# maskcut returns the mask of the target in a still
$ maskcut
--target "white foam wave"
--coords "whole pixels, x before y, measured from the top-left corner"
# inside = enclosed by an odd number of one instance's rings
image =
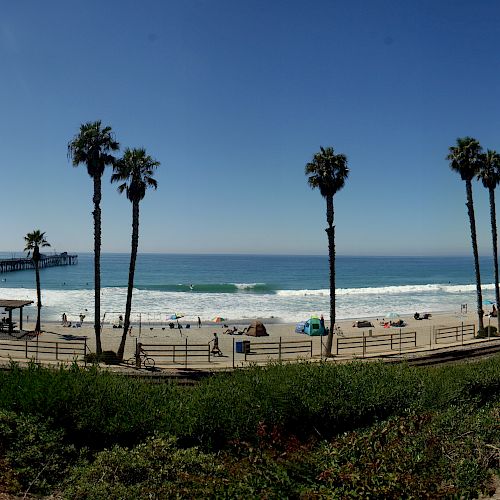
[[[133,312],[142,313],[143,321],[165,321],[168,314],[181,312],[186,315],[183,321],[195,321],[198,315],[205,321],[217,316],[242,319],[260,317],[273,317],[290,322],[302,320],[314,314],[328,316],[329,306],[329,290],[281,290],[276,293],[202,293],[193,294],[182,292],[134,289],[133,302]],[[396,311],[401,314],[412,314],[416,311],[428,311],[459,310],[462,303],[475,304],[475,285],[469,284],[455,285],[444,284],[440,285],[413,285],[390,287],[337,289],[337,319],[349,318],[381,317],[388,311]],[[58,320],[65,311],[71,321],[77,321],[80,313],[86,314],[86,321],[93,321],[94,290],[42,290],[42,320]],[[106,319],[112,321],[124,312],[127,292],[126,287],[106,287],[101,290],[101,314],[107,313]],[[24,299],[36,302],[36,293],[34,289],[0,287],[0,296],[5,299]],[[36,307],[25,308],[24,313],[32,318],[36,313]],[[494,290],[494,284],[485,284],[483,290]]]
[[[266,284],[264,283],[233,283],[233,284],[237,289],[248,290],[254,288],[258,286],[263,286]]]
[[[408,285],[380,287],[352,288],[339,288],[335,291],[337,296],[360,295],[413,294],[429,293],[456,294],[472,292],[476,290],[476,285],[472,284],[460,284],[456,285],[444,284],[428,284],[424,285]],[[313,290],[305,289],[303,290],[278,290],[276,295],[287,296],[329,296],[329,289],[323,289]],[[494,290],[494,284],[486,284],[482,285],[482,290]]]

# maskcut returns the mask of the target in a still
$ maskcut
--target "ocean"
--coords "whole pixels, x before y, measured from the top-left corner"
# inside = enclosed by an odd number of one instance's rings
[[[194,321],[199,315],[204,321],[219,316],[235,322],[260,317],[285,322],[296,322],[321,313],[329,317],[329,281],[327,256],[223,255],[138,254],[133,301],[134,315],[141,313],[143,321],[162,322],[171,314],[184,314],[187,321]],[[469,310],[475,308],[475,293],[473,259],[468,257],[358,257],[338,256],[336,261],[337,319],[373,317],[382,317],[392,310],[402,315],[416,312],[459,311],[461,304],[468,304]],[[79,254],[78,265],[41,269],[42,320],[59,320],[64,311],[74,321],[82,311],[90,321],[93,316],[93,254]],[[106,313],[108,321],[117,318],[125,309],[129,254],[103,253],[101,264],[101,314]],[[0,298],[36,300],[34,271],[27,270],[0,274]],[[492,258],[481,259],[484,300],[494,300]],[[37,313],[31,305],[24,312],[32,318]],[[0,258],[9,258],[13,255],[2,253]]]

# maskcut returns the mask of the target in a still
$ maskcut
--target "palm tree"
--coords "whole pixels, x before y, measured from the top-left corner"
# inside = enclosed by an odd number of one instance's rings
[[[306,164],[305,173],[308,177],[308,183],[312,189],[319,188],[321,194],[326,200],[326,213],[328,226],[326,230],[328,238],[330,279],[330,327],[327,340],[326,351],[326,356],[331,356],[332,345],[333,341],[333,329],[336,320],[335,315],[335,240],[334,211],[333,198],[336,193],[342,189],[348,176],[349,172],[346,155],[340,154],[335,154],[333,147],[324,148],[320,146],[320,152],[314,154],[312,162]]]
[[[41,299],[40,276],[39,270],[40,252],[40,247],[49,247],[50,245],[45,238],[45,232],[41,232],[40,230],[34,230],[33,232],[29,233],[24,237],[25,241],[25,251],[28,251],[28,258],[32,253],[32,259],[35,267],[37,298],[37,319],[35,329],[35,333],[40,333],[41,329],[41,306],[42,308]]]
[[[498,308],[500,301],[500,294],[498,268],[497,237],[496,212],[495,203],[495,189],[500,183],[500,154],[493,150],[489,150],[484,154],[480,171],[478,177],[482,182],[484,187],[489,190],[490,210],[491,227],[493,248],[493,257],[495,284],[495,299]],[[500,333],[500,314],[497,314],[498,324],[498,330]]]
[[[478,175],[483,161],[482,148],[476,139],[469,137],[457,138],[457,145],[449,147],[449,153],[446,158],[450,163],[450,168],[459,174],[466,185],[467,206],[470,226],[472,245],[474,260],[476,280],[477,306],[479,330],[484,330],[483,317],[481,283],[478,251],[472,189],[472,179]]]
[[[139,210],[140,202],[144,197],[148,188],[157,188],[157,182],[153,177],[155,169],[161,164],[149,156],[143,148],[137,149],[132,149],[127,148],[122,158],[117,160],[113,168],[114,172],[111,178],[111,182],[120,182],[118,189],[119,194],[125,192],[127,198],[132,202],[132,228],[131,249],[127,295],[122,338],[120,344],[117,354],[117,356],[121,361],[123,358],[127,334],[130,323],[130,319],[135,269],[137,254],[139,235]]]
[[[114,138],[111,127],[101,127],[101,121],[82,123],[79,132],[68,144],[68,156],[75,167],[81,164],[85,164],[89,175],[93,180],[94,188],[93,199],[94,209],[93,213],[94,221],[94,271],[95,301],[94,324],[96,340],[96,353],[100,355],[102,351],[100,333],[100,260],[101,238],[101,211],[100,207],[101,197],[101,180],[105,167],[113,164],[115,159],[110,153],[119,149],[119,144]]]

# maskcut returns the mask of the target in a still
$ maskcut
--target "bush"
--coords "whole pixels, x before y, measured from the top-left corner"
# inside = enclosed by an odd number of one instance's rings
[[[497,332],[497,327],[496,327],[492,325],[488,325],[483,329],[478,331],[477,334],[476,338],[482,338],[497,337],[499,336]]]
[[[75,448],[64,443],[64,431],[53,429],[46,423],[33,416],[25,415],[17,415],[16,413],[0,410],[0,468],[4,482],[4,489],[14,492],[29,488],[31,492],[46,493],[63,478],[69,465],[77,456]]]
[[[86,363],[93,364],[99,364],[100,361],[108,365],[115,365],[120,364],[120,360],[118,359],[117,354],[113,351],[103,351],[100,355],[93,353],[89,353],[85,355],[85,359]]]

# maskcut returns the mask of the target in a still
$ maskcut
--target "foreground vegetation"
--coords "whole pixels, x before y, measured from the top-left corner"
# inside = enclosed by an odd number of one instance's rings
[[[490,490],[492,475],[499,472],[500,432],[500,357],[477,363],[428,369],[356,363],[342,366],[327,364],[277,365],[215,376],[192,388],[127,379],[94,369],[84,371],[76,366],[55,371],[33,366],[26,371],[15,368],[0,375],[0,491],[42,494],[57,492],[68,498],[166,498],[170,497],[319,498],[371,497],[376,498],[469,498]]]

